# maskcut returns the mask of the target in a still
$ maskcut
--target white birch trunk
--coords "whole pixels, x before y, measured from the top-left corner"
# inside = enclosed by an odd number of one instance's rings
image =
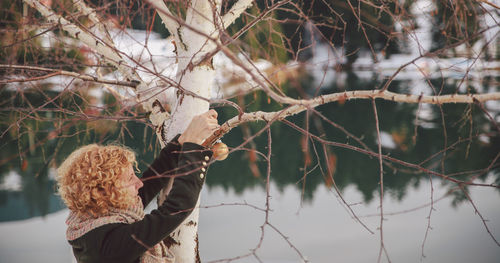
[[[171,236],[175,242],[169,249],[175,256],[177,262],[199,262],[197,238],[197,229],[199,214],[199,197],[196,207],[190,215],[174,232]],[[193,117],[207,111],[209,107],[208,101],[190,96],[181,94],[177,98],[176,105],[173,111],[172,117],[166,122],[166,138],[169,140],[178,134],[183,132]],[[187,90],[195,93],[198,95],[208,99],[210,94],[215,75],[214,70],[206,66],[199,66],[190,71],[188,70],[182,75],[181,86]],[[166,189],[160,193],[159,201],[160,205],[165,199],[170,189]]]
[[[175,135],[183,132],[193,117],[209,110],[209,101],[215,77],[212,59],[205,57],[216,49],[217,45],[211,39],[218,39],[218,30],[224,29],[232,23],[242,14],[244,10],[252,5],[252,0],[240,0],[233,6],[229,12],[222,17],[220,13],[221,0],[191,0],[190,7],[187,11],[185,22],[187,26],[183,26],[175,33],[176,39],[181,43],[176,43],[178,49],[177,53],[178,63],[177,82],[181,87],[177,94],[175,107],[173,108],[171,118],[165,123],[166,141],[172,139]],[[175,262],[189,263],[200,262],[197,231],[198,227],[200,198],[198,196],[196,207],[190,215],[173,233],[170,238],[174,241],[169,249],[175,256]],[[168,187],[161,192],[159,198],[159,205],[165,200],[173,181],[171,181]],[[161,12],[163,8],[162,4],[155,5],[163,15],[162,19],[172,20],[168,18],[169,12]],[[191,92],[200,97],[194,97],[181,92],[183,90]],[[171,28],[172,21],[166,25]],[[197,64],[200,60],[203,63]]]
[[[211,60],[207,63],[193,66],[193,61],[198,61],[206,55],[210,51],[214,49],[215,43],[207,41],[207,37],[203,35],[210,36],[215,30],[213,19],[214,16],[212,7],[209,0],[193,0],[191,7],[187,13],[186,20],[186,24],[195,29],[195,32],[185,27],[181,27],[179,38],[183,43],[177,43],[178,51],[178,63],[177,82],[181,87],[177,92],[175,108],[173,108],[171,118],[165,124],[166,139],[169,140],[178,134],[183,132],[193,117],[205,112],[209,109],[209,102],[212,86],[214,82],[215,74]],[[175,262],[200,262],[198,250],[198,243],[197,230],[199,215],[199,197],[196,207],[187,219],[170,236],[173,240],[172,244],[169,249],[175,256]],[[160,193],[159,201],[160,205],[165,199],[168,194],[168,188]],[[196,98],[181,91],[183,90],[191,92],[202,98]]]

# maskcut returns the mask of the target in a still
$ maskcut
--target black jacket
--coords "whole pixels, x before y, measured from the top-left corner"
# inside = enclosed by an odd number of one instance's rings
[[[169,176],[162,176],[158,178],[147,179],[159,175],[175,175],[173,186],[165,202],[157,209],[146,215],[143,220],[129,224],[116,223],[104,225],[90,231],[77,239],[70,241],[75,257],[79,263],[117,262],[121,263],[132,262],[138,262],[141,256],[147,249],[144,245],[151,247],[163,240],[185,220],[195,206],[204,181],[205,175],[201,168],[205,166],[212,153],[201,146],[193,143],[185,143],[181,146],[177,141],[178,136],[162,149],[159,156],[143,174],[143,180],[144,186],[139,190],[139,194],[145,207],[153,199],[162,188],[168,184]],[[139,240],[144,244],[141,244],[135,240]]]

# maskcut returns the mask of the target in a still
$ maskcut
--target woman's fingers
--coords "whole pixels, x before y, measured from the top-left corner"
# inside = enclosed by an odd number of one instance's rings
[[[210,127],[210,129],[215,130],[220,128],[220,125],[216,123],[215,124],[211,124]]]
[[[202,117],[204,116],[208,118],[215,119],[217,118],[218,114],[215,110],[211,109],[210,110],[198,116],[202,116]]]
[[[218,115],[216,111],[212,109],[207,112],[206,113],[207,118],[208,116],[207,120],[209,124],[216,125],[218,126],[218,122],[217,117]]]
[[[207,112],[209,116],[216,119],[218,117],[218,113],[213,109],[211,109]]]
[[[182,135],[182,140],[185,141],[194,142],[199,144],[206,138],[213,134],[216,130],[220,128],[217,118],[218,114],[215,110],[210,110],[202,114],[195,116]]]

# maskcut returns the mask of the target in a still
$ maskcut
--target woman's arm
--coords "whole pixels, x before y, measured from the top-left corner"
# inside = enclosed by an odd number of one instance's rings
[[[145,208],[161,189],[167,185],[170,177],[176,172],[173,170],[177,168],[178,154],[182,144],[189,143],[200,144],[217,129],[221,126],[218,125],[217,119],[218,113],[214,110],[210,110],[205,113],[194,117],[182,135],[178,135],[167,144],[160,153],[160,155],[143,174],[142,180],[144,185],[139,191],[139,195],[141,198]]]
[[[162,188],[166,186],[170,178],[175,171],[179,158],[179,153],[181,149],[181,144],[177,141],[180,135],[177,135],[160,151],[160,155],[157,157],[143,174],[141,179],[144,185],[142,188],[140,188],[138,193],[142,200],[144,207],[146,207]]]
[[[144,217],[144,219],[131,224],[115,224],[104,226],[102,230],[106,230],[107,233],[103,235],[103,239],[100,245],[100,253],[103,257],[115,260],[121,258],[130,260],[139,257],[149,248],[160,242],[179,226],[192,211],[195,206],[205,178],[204,173],[200,168],[205,168],[206,164],[211,157],[212,153],[201,146],[193,143],[186,142],[182,145],[182,149],[179,155],[178,168],[175,174],[175,181],[166,201],[160,207]]]

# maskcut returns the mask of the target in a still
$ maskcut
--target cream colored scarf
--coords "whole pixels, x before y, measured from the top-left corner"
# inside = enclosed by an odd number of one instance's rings
[[[121,223],[130,224],[143,219],[145,215],[143,206],[140,198],[137,197],[136,203],[124,209],[110,209],[109,213],[101,217],[95,218],[90,215],[86,216],[79,216],[75,213],[71,211],[66,221],[68,228],[66,234],[68,240],[74,240],[94,229],[107,224],[116,223]],[[143,263],[174,263],[174,257],[168,250],[164,243],[160,242],[145,252],[141,257],[140,262]]]

